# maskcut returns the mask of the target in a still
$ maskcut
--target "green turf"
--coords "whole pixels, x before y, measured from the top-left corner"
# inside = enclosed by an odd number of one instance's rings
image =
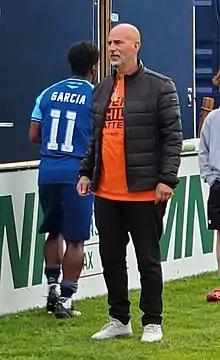
[[[97,342],[90,340],[90,336],[99,329],[108,320],[106,298],[87,299],[76,303],[76,307],[84,312],[82,317],[68,320],[58,321],[51,315],[46,314],[44,310],[39,310],[20,313],[16,315],[10,315],[0,319],[0,359],[25,360],[29,359],[58,360],[74,359],[79,360],[114,360],[134,360],[138,359],[161,360],[220,360],[220,303],[206,303],[204,294],[220,284],[216,274],[206,274],[201,276],[189,278],[165,284],[164,295],[164,338],[162,342],[155,344],[140,344],[141,328],[140,320],[141,314],[138,308],[139,298],[139,291],[131,291],[132,309],[132,320],[134,335],[132,339],[122,339]]]

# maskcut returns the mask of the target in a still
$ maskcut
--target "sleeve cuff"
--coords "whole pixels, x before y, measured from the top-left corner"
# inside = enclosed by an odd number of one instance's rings
[[[31,121],[41,123],[42,121],[42,119],[38,119],[33,117],[32,116]]]
[[[178,178],[172,179],[168,179],[161,177],[159,177],[159,181],[158,182],[168,186],[173,189],[175,189],[179,183],[179,179]]]
[[[214,182],[215,182],[216,178],[214,175],[210,175],[206,177],[205,182],[207,182],[210,187]]]

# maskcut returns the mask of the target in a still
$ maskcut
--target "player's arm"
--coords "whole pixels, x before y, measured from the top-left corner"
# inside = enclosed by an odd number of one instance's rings
[[[42,96],[39,96],[36,101],[36,103],[33,111],[31,117],[31,121],[29,129],[29,141],[33,143],[41,143],[41,124],[43,117],[43,116],[40,105],[41,100]]]
[[[96,134],[95,136],[96,131],[95,130],[94,118],[92,115],[92,131],[89,144],[87,150],[87,151],[83,158],[81,162],[81,165],[79,171],[79,178],[86,177],[91,181],[93,177],[93,173],[95,165],[95,158],[96,154],[95,145],[95,141]],[[93,97],[92,104],[94,104],[94,96],[99,88],[99,84],[97,84],[94,89],[93,92]],[[94,114],[94,108],[92,108],[93,116]]]
[[[80,196],[85,196],[89,194],[90,193],[89,186],[90,188],[90,183],[92,179],[93,175],[93,171],[95,166],[95,131],[93,126],[92,134],[88,148],[88,149],[81,163],[81,166],[79,172],[79,180],[77,186],[77,191]]]
[[[83,177],[84,176],[91,180],[93,175],[93,171],[95,166],[95,130],[93,125],[92,133],[87,151],[84,157],[81,162],[81,166],[79,172],[79,177]]]
[[[35,121],[31,121],[29,129],[29,141],[33,143],[41,143],[41,123]]]

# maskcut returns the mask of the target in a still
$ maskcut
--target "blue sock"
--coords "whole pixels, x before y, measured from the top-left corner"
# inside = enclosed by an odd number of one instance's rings
[[[48,285],[56,283],[58,283],[58,280],[60,275],[61,269],[60,270],[60,265],[55,265],[51,266],[45,266],[45,274],[47,278]]]
[[[60,285],[61,291],[61,298],[71,298],[73,294],[77,292],[78,286],[78,284],[70,281],[63,280]]]

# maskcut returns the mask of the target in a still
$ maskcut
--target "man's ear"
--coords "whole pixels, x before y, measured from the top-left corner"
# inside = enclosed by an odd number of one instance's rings
[[[139,51],[140,47],[141,46],[140,41],[137,41],[134,45],[134,47],[137,53]]]
[[[92,76],[92,83],[95,84],[97,83],[98,79],[98,64],[94,64],[96,65],[93,65],[91,70]]]
[[[96,64],[92,66],[92,74],[94,74],[94,75],[98,73],[98,64]]]

